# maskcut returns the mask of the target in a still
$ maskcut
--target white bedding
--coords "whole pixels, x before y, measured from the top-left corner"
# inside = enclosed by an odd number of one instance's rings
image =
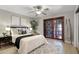
[[[24,53],[22,54],[27,53],[31,51],[36,48],[45,43],[47,43],[47,41],[44,37],[43,35],[35,35],[37,36],[26,37],[28,38],[21,39],[20,43],[20,47],[18,51],[18,53]]]
[[[29,52],[36,48],[45,43],[47,43],[47,41],[43,35],[34,35],[36,36],[32,36],[21,39],[20,44],[20,48],[18,49],[18,53],[24,54]],[[16,38],[20,36],[24,36],[22,35],[14,35],[12,39],[12,42],[15,43]],[[25,34],[23,35],[27,35],[29,34]]]
[[[12,42],[15,43],[17,37],[19,37],[25,35],[31,35],[31,33],[27,34],[21,34],[23,35],[12,34]]]

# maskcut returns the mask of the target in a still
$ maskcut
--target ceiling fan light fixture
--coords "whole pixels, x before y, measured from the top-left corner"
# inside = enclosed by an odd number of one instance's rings
[[[43,12],[39,11],[36,11],[36,14],[41,14]]]
[[[50,9],[46,8],[43,8],[43,6],[38,6],[40,5],[36,6],[33,6],[34,11],[31,12],[34,12],[36,16],[39,15],[43,14],[44,15],[48,15],[44,12],[48,12],[46,11]]]

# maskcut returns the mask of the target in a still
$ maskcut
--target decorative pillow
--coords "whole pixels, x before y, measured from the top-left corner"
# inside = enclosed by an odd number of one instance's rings
[[[22,34],[26,34],[27,32],[26,33],[26,28],[23,28],[22,30]]]
[[[19,27],[18,32],[19,35],[22,34],[22,28],[21,30]]]
[[[18,33],[21,34],[26,34],[26,29],[24,28],[20,28],[22,29],[18,29]]]

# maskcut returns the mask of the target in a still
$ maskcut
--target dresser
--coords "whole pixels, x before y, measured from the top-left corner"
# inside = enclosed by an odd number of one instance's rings
[[[4,37],[0,37],[0,48],[5,45],[12,43],[12,36],[8,36]]]

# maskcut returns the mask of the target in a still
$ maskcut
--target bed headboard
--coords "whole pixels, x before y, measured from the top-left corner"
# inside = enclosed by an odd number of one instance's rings
[[[25,34],[28,32],[26,30],[29,28],[26,26],[10,26],[11,30],[10,32],[12,36],[13,35]]]
[[[10,26],[10,28],[29,28],[26,26]]]

